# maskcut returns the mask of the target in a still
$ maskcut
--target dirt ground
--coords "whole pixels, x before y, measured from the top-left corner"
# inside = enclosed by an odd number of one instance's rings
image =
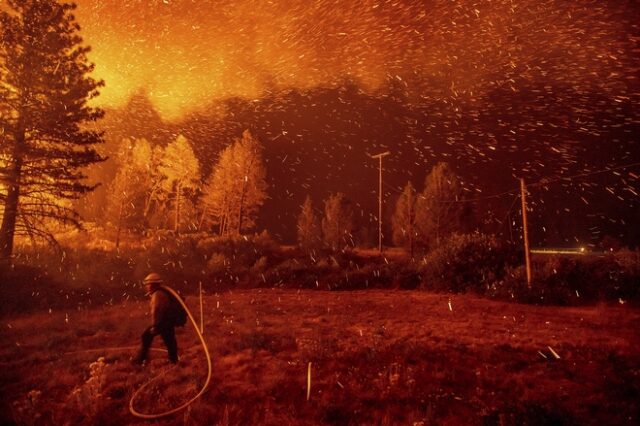
[[[366,424],[395,425],[464,424],[479,425],[600,424],[638,424],[640,420],[640,310],[625,305],[578,308],[537,307],[490,301],[469,296],[451,296],[409,291],[324,292],[261,289],[211,294],[204,298],[204,332],[213,360],[213,377],[207,393],[186,411],[151,424],[253,425]],[[165,353],[155,351],[148,366],[135,367],[128,361],[148,320],[146,301],[130,301],[125,304],[90,310],[44,313],[16,319],[4,319],[1,328],[0,369],[1,423],[38,424],[145,424],[129,414],[129,400],[136,389],[153,377],[161,376],[135,401],[137,411],[161,412],[196,394],[206,375],[204,356],[194,331],[187,326],[177,334],[182,358],[177,368],[167,363]],[[198,300],[192,296],[186,301],[199,321]],[[153,345],[162,348],[159,338]]]

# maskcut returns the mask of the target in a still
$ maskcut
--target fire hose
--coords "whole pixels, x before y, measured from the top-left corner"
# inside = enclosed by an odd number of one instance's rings
[[[174,290],[167,286],[161,286],[161,288],[170,293],[181,305],[185,310],[192,325],[196,332],[201,343],[206,357],[208,369],[206,380],[198,393],[192,398],[183,404],[177,407],[167,411],[158,413],[142,413],[135,409],[134,402],[138,395],[161,376],[157,376],[144,384],[134,392],[129,403],[129,409],[132,415],[144,419],[156,419],[174,414],[186,408],[202,396],[206,390],[210,382],[212,374],[212,363],[208,348],[204,338],[192,314],[180,296]]]
[[[176,413],[186,408],[202,396],[206,390],[210,382],[212,374],[212,363],[209,351],[204,338],[191,312],[182,299],[174,290],[167,286],[160,287],[171,294],[181,305],[185,311],[198,336],[205,354],[207,362],[208,370],[206,379],[203,385],[197,394],[185,403],[177,407],[167,411],[158,413],[141,413],[134,407],[134,402],[140,393],[154,382],[164,375],[159,375],[146,382],[134,392],[129,402],[129,409],[131,414],[139,418],[150,420],[168,416]],[[116,347],[67,352],[66,354],[82,352],[92,352],[114,350],[128,350],[138,348],[135,346],[127,347]],[[166,350],[157,348],[151,348],[152,351],[166,352]]]

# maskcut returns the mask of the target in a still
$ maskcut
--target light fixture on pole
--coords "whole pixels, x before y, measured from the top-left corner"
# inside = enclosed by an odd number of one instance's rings
[[[379,159],[379,209],[378,213],[379,225],[379,252],[382,253],[382,158],[390,154],[391,152],[387,151],[376,155],[371,155],[371,158],[375,158]]]

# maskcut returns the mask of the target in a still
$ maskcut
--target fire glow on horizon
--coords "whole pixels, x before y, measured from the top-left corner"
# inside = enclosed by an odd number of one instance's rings
[[[487,2],[413,1],[374,1],[302,0],[257,2],[242,0],[84,0],[79,3],[77,14],[85,42],[94,48],[90,56],[97,66],[95,74],[107,82],[97,102],[106,106],[120,106],[139,88],[147,90],[156,108],[167,118],[176,118],[212,99],[234,95],[252,98],[267,90],[289,87],[304,88],[334,83],[347,76],[354,78],[366,89],[375,90],[388,79],[402,81],[411,95],[447,98],[453,103],[459,96],[481,101],[483,94],[497,86],[506,85],[517,91],[527,82],[544,80],[554,85],[569,84],[584,92],[606,93],[613,97],[626,95],[637,82],[638,69],[634,57],[638,30],[627,10],[598,2],[582,4],[532,0]]]

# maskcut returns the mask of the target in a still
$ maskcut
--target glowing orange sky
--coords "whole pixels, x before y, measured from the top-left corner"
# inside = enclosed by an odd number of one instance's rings
[[[636,73],[625,64],[629,41],[625,39],[625,24],[612,14],[617,12],[598,2],[583,6],[540,0],[477,2],[426,1],[328,0],[253,1],[248,0],[80,0],[77,15],[85,42],[94,48],[90,57],[97,65],[96,76],[107,81],[98,102],[106,106],[119,106],[138,88],[145,87],[154,103],[164,117],[175,118],[213,98],[234,95],[254,97],[268,87],[306,87],[330,83],[345,75],[354,76],[369,88],[374,88],[389,77],[409,80],[417,75],[448,96],[473,93],[496,84],[511,84],[514,79],[544,78],[584,86],[585,90],[607,91],[624,83]]]
[[[163,116],[174,117],[210,98],[229,95],[255,96],[268,85],[306,87],[329,81],[336,74],[350,74],[359,76],[366,82],[375,83],[375,71],[382,72],[376,50],[361,46],[362,52],[345,51],[341,58],[333,58],[341,65],[320,63],[317,56],[326,56],[347,37],[346,31],[353,31],[352,22],[334,26],[331,35],[324,31],[333,24],[324,19],[316,29],[309,28],[317,13],[322,14],[326,6],[310,6],[307,1],[285,2],[219,1],[89,0],[82,1],[77,12],[85,40],[93,48],[92,59],[98,66],[96,75],[106,81],[107,87],[102,90],[101,103],[114,106],[122,103],[136,88],[145,87]],[[324,45],[314,45],[320,35],[327,39]],[[346,7],[344,15],[335,18],[348,19],[350,7]],[[352,10],[353,18],[362,19]]]

